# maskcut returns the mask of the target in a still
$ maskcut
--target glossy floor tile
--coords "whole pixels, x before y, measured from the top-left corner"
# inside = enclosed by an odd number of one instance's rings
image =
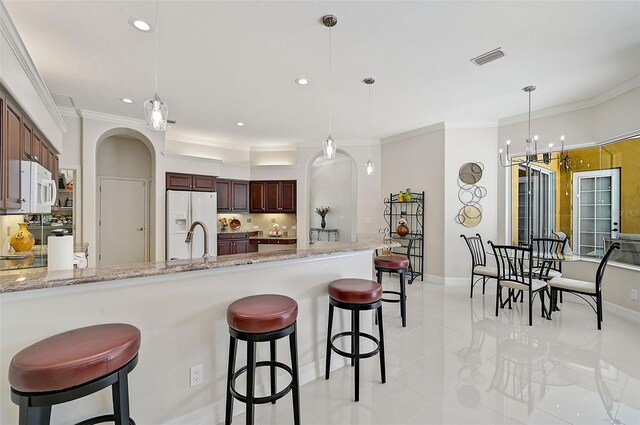
[[[534,305],[534,326],[528,327],[528,307],[518,303],[495,314],[495,284],[488,283],[485,296],[478,290],[470,300],[467,286],[445,286],[419,281],[408,287],[408,327],[401,327],[398,304],[384,304],[385,341],[387,348],[387,383],[381,384],[378,357],[362,360],[360,403],[353,402],[353,368],[348,366],[332,372],[330,380],[318,379],[301,387],[302,424],[640,424],[640,326],[605,311],[602,331],[597,331],[595,315],[583,301],[570,302],[566,298],[551,322],[541,317],[539,302]],[[256,406],[256,424],[292,424],[291,398],[287,396],[276,404]],[[398,284],[385,276],[384,285],[388,288]],[[233,423],[244,424],[244,416],[236,416]]]

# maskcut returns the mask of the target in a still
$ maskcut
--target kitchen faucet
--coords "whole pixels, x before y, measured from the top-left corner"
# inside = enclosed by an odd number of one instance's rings
[[[204,254],[201,258],[211,258],[208,250],[209,244],[208,231],[206,225],[201,221],[194,221],[191,225],[186,237],[185,242],[186,243],[191,245],[193,241],[193,236],[195,228],[198,225],[202,227],[204,234]],[[190,251],[191,254],[191,248]]]

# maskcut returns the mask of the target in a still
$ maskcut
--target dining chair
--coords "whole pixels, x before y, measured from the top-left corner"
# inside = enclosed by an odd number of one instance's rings
[[[569,238],[566,233],[565,233],[561,231],[552,231],[552,234],[557,238],[561,240],[566,240],[562,253],[565,254],[573,254],[573,251],[571,247],[569,242]]]
[[[607,264],[613,251],[620,249],[620,243],[614,241],[608,249],[603,257],[597,270],[594,282],[558,277],[551,279],[548,284],[551,292],[551,305],[555,306],[557,299],[558,290],[567,293],[571,293],[581,298],[593,309],[597,316],[597,322],[598,330],[601,330],[601,323],[603,318],[602,297],[602,281]],[[595,304],[595,309],[593,304],[586,298],[582,295],[588,296]],[[551,307],[549,314],[554,310]]]
[[[533,250],[531,245],[526,247],[506,245],[496,245],[489,241],[494,253],[498,270],[496,298],[496,316],[498,316],[499,308],[503,308],[508,301],[510,308],[514,291],[525,291],[528,293],[529,315],[529,326],[532,326],[532,310],[535,297],[539,294],[541,303],[541,313],[542,317],[547,317],[544,298],[547,283],[539,279],[534,278],[534,273],[531,273],[532,265]],[[505,287],[509,289],[509,295],[503,304],[502,299],[502,288]]]
[[[494,267],[487,266],[486,254],[480,234],[476,234],[475,236],[467,237],[464,234],[459,236],[464,239],[468,247],[471,254],[472,263],[471,274],[470,298],[473,298],[473,289],[476,283],[482,280],[482,293],[485,294],[486,281],[491,278],[495,279],[498,275],[498,270]],[[474,276],[480,276],[476,279]]]
[[[533,252],[538,254],[538,258],[534,258],[533,265],[533,269],[539,279],[547,281],[555,277],[562,277],[562,262],[550,260],[555,257],[559,256],[563,254],[567,239],[549,238],[533,238],[532,240]],[[544,256],[549,258],[547,259],[540,258]]]

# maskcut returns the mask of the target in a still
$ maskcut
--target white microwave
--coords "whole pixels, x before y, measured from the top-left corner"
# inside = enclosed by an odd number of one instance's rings
[[[9,210],[10,213],[34,214],[47,213],[51,213],[51,208],[55,203],[57,195],[57,189],[56,182],[52,179],[51,172],[38,163],[29,161],[21,161],[21,209]]]

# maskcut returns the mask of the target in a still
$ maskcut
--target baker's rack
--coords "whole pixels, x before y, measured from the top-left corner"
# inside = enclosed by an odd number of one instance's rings
[[[407,274],[408,278],[408,283],[412,284],[415,279],[419,277],[422,282],[424,274],[424,212],[425,196],[424,192],[410,192],[411,201],[398,201],[399,194],[395,194],[391,193],[389,197],[384,200],[385,208],[384,217],[388,227],[388,236],[402,246],[391,249],[393,254],[407,255],[407,246],[410,239],[414,240],[411,250],[409,254],[412,268]],[[402,215],[407,221],[407,225],[411,231],[406,235],[401,237],[396,231],[401,216],[404,211]]]

